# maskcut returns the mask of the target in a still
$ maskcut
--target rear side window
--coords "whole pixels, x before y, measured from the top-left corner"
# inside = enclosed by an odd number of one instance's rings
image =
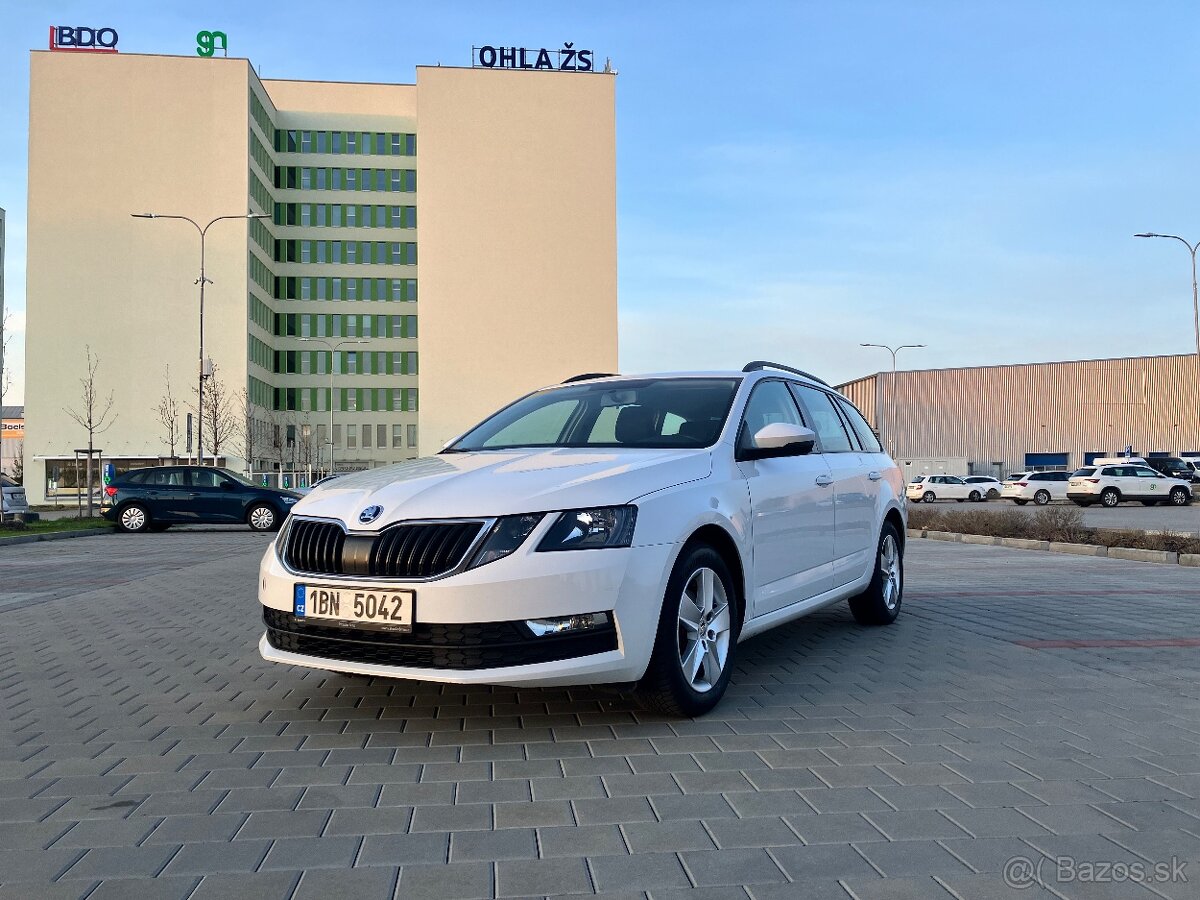
[[[146,471],[136,471],[126,475],[121,479],[127,483],[136,485],[145,484],[147,476],[151,473]]]
[[[857,436],[864,452],[873,453],[882,452],[882,447],[866,420],[854,405],[843,399],[839,399],[838,403]]]
[[[177,469],[162,469],[158,470],[152,470],[144,473],[144,479],[141,483],[151,486],[161,487],[162,486],[184,486],[184,475],[182,471]]]
[[[812,428],[817,433],[821,452],[851,452],[854,448],[830,396],[824,392],[801,384],[790,383],[790,387],[808,411],[812,420]]]

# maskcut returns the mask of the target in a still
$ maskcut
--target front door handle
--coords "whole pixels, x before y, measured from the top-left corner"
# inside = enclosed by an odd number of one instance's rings
[[[868,478],[873,481],[877,481],[882,478],[882,474],[877,471],[872,471],[868,473]]]
[[[819,486],[830,486],[833,482],[833,478],[828,475],[820,475],[815,479],[815,483]]]

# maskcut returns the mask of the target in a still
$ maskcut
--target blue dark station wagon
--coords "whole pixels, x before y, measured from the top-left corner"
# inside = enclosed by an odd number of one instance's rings
[[[117,477],[106,487],[107,501],[111,506],[102,515],[116,524],[119,530],[129,532],[162,531],[174,524],[246,524],[258,531],[277,530],[300,495],[289,491],[257,486],[242,476],[225,469],[195,466],[163,466],[132,470]]]

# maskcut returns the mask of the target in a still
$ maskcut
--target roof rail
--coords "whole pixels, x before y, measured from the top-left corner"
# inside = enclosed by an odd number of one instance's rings
[[[742,370],[745,373],[762,370],[767,368],[784,371],[801,376],[826,386],[830,385],[824,380],[808,372],[778,363],[762,360],[755,360],[745,365]]]
[[[607,377],[613,377],[618,373],[583,373],[565,379],[560,383],[564,384]]]

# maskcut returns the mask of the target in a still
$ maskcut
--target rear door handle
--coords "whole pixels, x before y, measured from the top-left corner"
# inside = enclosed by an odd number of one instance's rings
[[[815,483],[819,486],[830,486],[833,482],[833,478],[828,475],[820,475],[815,479]]]
[[[877,481],[882,478],[882,474],[877,471],[872,471],[868,473],[868,478],[873,481]]]

